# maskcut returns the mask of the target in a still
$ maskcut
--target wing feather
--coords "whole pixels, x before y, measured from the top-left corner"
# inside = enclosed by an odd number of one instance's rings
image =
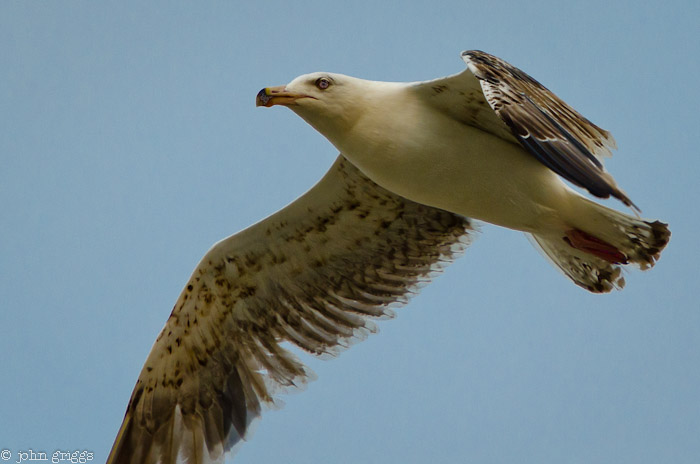
[[[461,53],[468,68],[464,72],[443,78],[415,84],[415,87],[430,104],[465,124],[472,125],[506,140],[520,144],[543,164],[563,178],[601,198],[616,197],[628,206],[638,209],[605,170],[601,161],[603,157],[609,157],[616,144],[611,134],[592,123],[537,81],[519,69],[492,55],[474,50]]]
[[[533,78],[519,69],[492,55],[476,50],[461,53],[469,69],[479,81],[485,98],[490,106],[509,128],[518,141],[544,164],[564,178],[601,198],[616,197],[629,207],[637,208],[605,170],[599,158],[611,156],[610,148],[615,148],[616,144],[611,134],[597,126],[577,112],[562,100]]]
[[[469,242],[472,226],[467,218],[405,200],[375,185],[341,156],[323,179],[305,195],[276,214],[251,227],[216,244],[203,258],[185,287],[149,355],[135,387],[108,463],[222,462],[225,453],[244,438],[253,420],[260,416],[263,406],[274,404],[276,394],[288,388],[297,388],[314,376],[292,353],[279,346],[285,340],[317,356],[331,356],[377,329],[371,319],[393,316],[392,307],[402,303],[443,264],[450,261]]]

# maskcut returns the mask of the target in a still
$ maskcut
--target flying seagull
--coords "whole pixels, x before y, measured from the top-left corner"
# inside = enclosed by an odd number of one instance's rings
[[[373,319],[393,316],[392,307],[405,303],[418,287],[458,255],[471,241],[476,219],[528,233],[553,263],[576,284],[594,293],[623,287],[622,266],[652,267],[671,236],[666,224],[611,210],[583,197],[565,184],[562,178],[600,198],[613,197],[638,212],[638,208],[603,168],[602,160],[616,144],[609,132],[597,127],[528,75],[500,59],[480,51],[462,52],[468,70],[448,77],[417,83],[374,82],[326,72],[302,75],[285,86],[265,88],[256,97],[257,106],[286,105],[327,138],[341,153],[327,174],[310,191],[274,215],[218,243],[203,257],[183,290],[148,357],[134,389],[107,463],[223,462],[225,454],[244,439],[251,423],[281,390],[302,386],[313,374],[280,343],[287,341],[317,356],[332,355],[376,330]]]

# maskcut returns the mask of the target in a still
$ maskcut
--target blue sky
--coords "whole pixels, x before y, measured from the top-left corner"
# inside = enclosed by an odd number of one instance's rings
[[[263,218],[298,197],[321,177],[337,155],[330,144],[288,109],[256,110],[253,99],[261,87],[285,83],[301,73],[326,70],[379,80],[425,80],[462,71],[461,50],[481,48],[521,67],[616,137],[619,149],[606,166],[646,216],[668,222],[674,235],[658,266],[649,273],[629,272],[625,291],[603,296],[589,295],[556,272],[519,233],[488,226],[460,259],[374,335],[330,362],[304,358],[320,377],[303,392],[285,397],[286,407],[266,413],[251,440],[236,454],[235,462],[343,463],[506,462],[624,463],[697,462],[700,451],[700,305],[697,299],[700,213],[698,133],[700,38],[697,32],[698,2],[687,0],[659,6],[637,2],[440,2],[173,2],[0,2],[0,200],[0,296],[0,448],[18,451],[90,450],[103,462],[121,422],[131,390],[153,342],[196,263],[213,243]]]

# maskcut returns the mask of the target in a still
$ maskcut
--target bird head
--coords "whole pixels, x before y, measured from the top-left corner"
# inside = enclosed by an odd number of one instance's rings
[[[345,137],[359,119],[371,106],[372,92],[372,82],[340,74],[324,72],[318,72],[299,76],[286,85],[263,88],[256,96],[256,106],[270,107],[279,105],[288,107],[337,146],[340,138]]]

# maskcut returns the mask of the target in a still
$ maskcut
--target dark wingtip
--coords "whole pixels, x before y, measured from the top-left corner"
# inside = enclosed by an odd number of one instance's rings
[[[638,217],[642,212],[642,210],[628,197],[623,193],[619,191],[614,193],[613,192],[613,196],[621,201],[627,206],[633,210]]]

